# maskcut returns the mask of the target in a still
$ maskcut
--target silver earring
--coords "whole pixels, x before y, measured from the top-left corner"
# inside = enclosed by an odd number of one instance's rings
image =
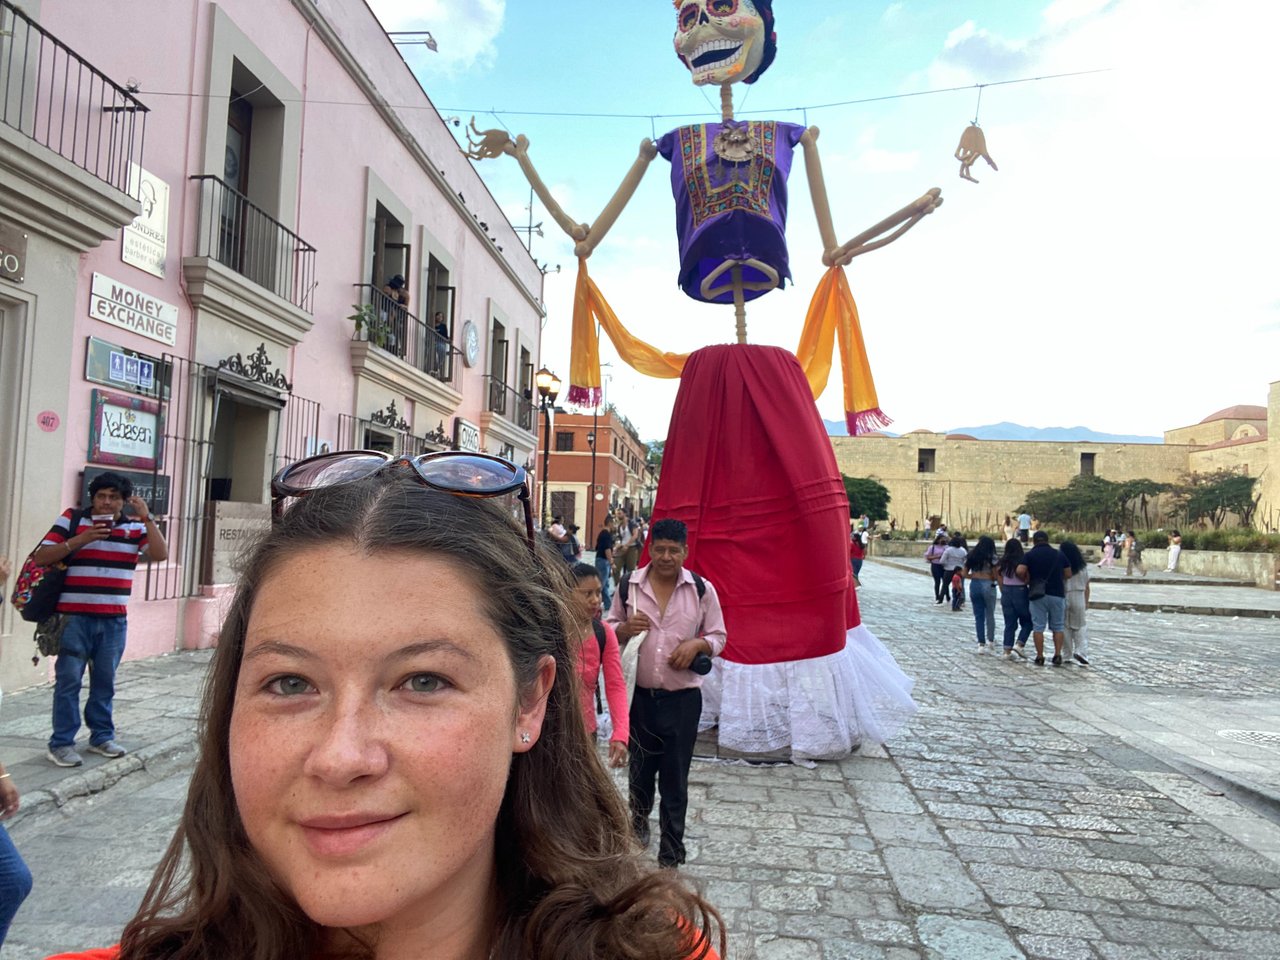
[[[531,742],[531,737],[529,733],[522,731],[520,737],[522,743],[527,744]]]

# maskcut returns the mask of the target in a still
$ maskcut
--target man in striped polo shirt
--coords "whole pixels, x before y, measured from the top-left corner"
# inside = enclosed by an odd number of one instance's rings
[[[90,688],[83,718],[90,731],[89,751],[113,759],[127,752],[114,739],[112,712],[115,674],[126,644],[127,608],[135,567],[141,555],[154,562],[167,559],[167,545],[142,498],[134,495],[130,480],[108,471],[90,482],[91,509],[80,516],[75,531],[70,528],[76,511],[66,510],[57,520],[33,556],[36,563],[47,566],[64,562],[68,575],[56,610],[66,620],[56,664],[52,718],[53,734],[48,745],[48,758],[59,767],[79,766],[83,761],[75,749],[75,739],[80,727],[79,699],[85,667],[90,667]],[[122,511],[126,501],[134,513],[130,519]]]

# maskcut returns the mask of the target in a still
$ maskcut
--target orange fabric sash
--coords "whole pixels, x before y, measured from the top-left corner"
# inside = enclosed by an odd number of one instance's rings
[[[796,355],[816,400],[826,388],[830,376],[837,337],[840,349],[846,421],[851,436],[888,425],[891,421],[880,409],[860,327],[858,312],[842,266],[832,266],[822,277],[811,299]],[[597,324],[605,330],[621,359],[640,372],[656,378],[679,378],[689,355],[664,352],[632,335],[621,323],[589,275],[584,257],[579,259],[572,321],[569,402],[586,406],[599,405],[602,396]]]

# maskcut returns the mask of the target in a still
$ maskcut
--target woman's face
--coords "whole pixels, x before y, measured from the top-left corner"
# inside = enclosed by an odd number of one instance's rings
[[[419,924],[437,939],[454,924],[484,916],[494,857],[494,831],[513,753],[529,750],[537,742],[555,666],[545,657],[533,690],[520,699],[505,642],[484,612],[478,588],[450,559],[407,552],[367,554],[349,544],[307,548],[281,563],[262,583],[249,619],[230,726],[230,766],[236,802],[250,842],[275,877],[315,923],[336,928],[381,924],[380,935]],[[360,584],[378,585],[377,602],[352,602]]]
[[[599,616],[602,608],[601,582],[597,577],[586,577],[577,581],[573,591],[573,599],[577,612],[581,618],[589,620]]]

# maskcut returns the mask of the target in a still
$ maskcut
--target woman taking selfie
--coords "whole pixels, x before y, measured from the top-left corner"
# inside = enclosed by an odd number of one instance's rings
[[[719,916],[672,871],[650,871],[633,843],[625,808],[586,735],[579,701],[564,562],[535,546],[523,470],[497,458],[459,452],[398,459],[360,450],[312,457],[283,469],[273,481],[273,527],[248,557],[212,662],[204,696],[199,755],[180,825],[119,948],[100,955],[128,960],[412,960],[569,960],[621,956],[666,960],[716,957],[712,941],[724,942]],[[524,501],[523,529],[495,498],[511,494]]]

